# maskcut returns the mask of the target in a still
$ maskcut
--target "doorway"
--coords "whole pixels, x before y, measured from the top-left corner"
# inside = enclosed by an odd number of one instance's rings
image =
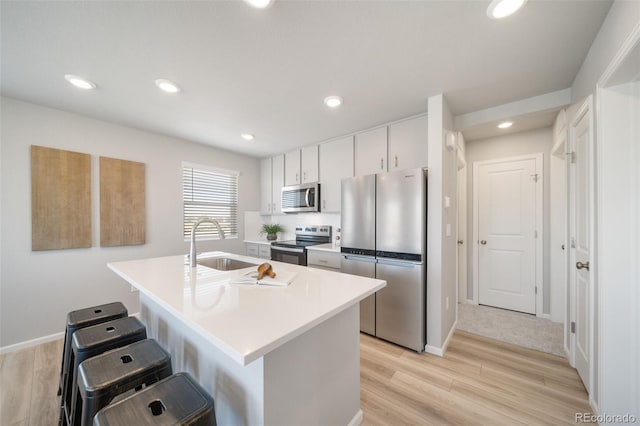
[[[474,298],[476,303],[537,315],[542,315],[542,292],[543,258],[542,254],[543,216],[543,154],[539,153],[517,157],[513,157],[473,163],[473,208],[474,234],[473,238],[474,276]]]

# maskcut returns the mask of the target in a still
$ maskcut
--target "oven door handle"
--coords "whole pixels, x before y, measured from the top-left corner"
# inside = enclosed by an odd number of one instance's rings
[[[273,246],[272,244],[271,248],[272,250],[279,251],[297,253],[304,253],[304,248],[284,248],[286,247]]]

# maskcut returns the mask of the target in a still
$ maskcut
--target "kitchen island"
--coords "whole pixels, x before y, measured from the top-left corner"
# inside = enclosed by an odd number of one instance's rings
[[[140,318],[147,327],[148,336],[157,340],[171,354],[174,372],[185,371],[193,375],[215,400],[216,417],[219,425],[336,425],[359,424],[362,418],[359,402],[359,301],[386,286],[385,281],[320,270],[271,261],[274,271],[283,275],[296,273],[290,285],[281,287],[251,284],[235,284],[235,280],[256,267],[223,271],[200,265],[190,268],[184,255],[157,258],[110,263],[108,267],[140,291]],[[257,265],[265,260],[219,252],[200,254],[198,262],[217,257],[234,259]]]

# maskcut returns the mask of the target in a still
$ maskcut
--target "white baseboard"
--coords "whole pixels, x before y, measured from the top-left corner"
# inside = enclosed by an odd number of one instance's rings
[[[549,314],[543,314],[545,313],[538,315],[537,317],[539,318],[551,320],[551,315]]]
[[[348,424],[348,426],[358,426],[362,423],[363,419],[363,411],[360,409],[359,409],[355,416],[352,419]]]
[[[472,299],[467,299],[465,303],[468,304],[472,305],[476,305],[476,306],[479,304]]]
[[[444,342],[443,347],[438,347],[430,345],[425,345],[425,352],[442,357],[446,351],[451,338],[456,330],[457,321],[455,321],[447,337]]]
[[[63,332],[53,334],[22,342],[2,347],[0,347],[0,355],[17,351],[35,346],[57,340],[63,338],[65,333]]]
[[[0,355],[17,351],[35,346],[53,341],[64,338],[65,331],[60,332],[56,333],[50,335],[41,337],[18,343],[2,347],[0,347]],[[140,312],[134,313],[128,316],[133,316],[139,318]]]
[[[589,404],[595,416],[599,416],[600,412],[599,413],[599,408],[596,402],[590,394],[589,397]]]

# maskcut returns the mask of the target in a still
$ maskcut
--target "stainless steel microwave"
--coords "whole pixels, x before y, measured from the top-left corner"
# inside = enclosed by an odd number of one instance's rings
[[[296,185],[283,187],[281,190],[282,194],[282,212],[287,213],[314,212],[320,212],[320,183],[310,183],[306,184]]]

